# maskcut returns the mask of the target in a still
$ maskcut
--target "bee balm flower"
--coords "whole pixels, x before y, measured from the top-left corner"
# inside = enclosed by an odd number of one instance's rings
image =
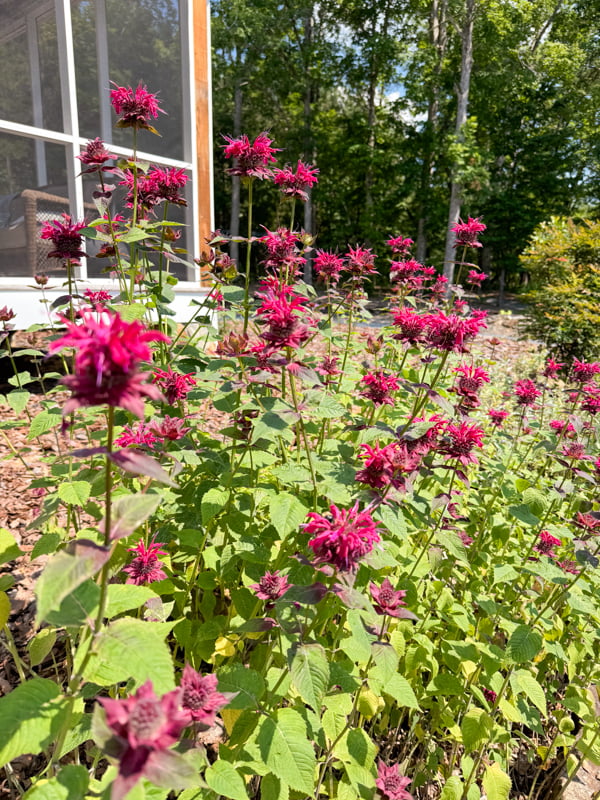
[[[330,515],[326,517],[314,512],[308,514],[310,521],[303,526],[306,533],[314,536],[307,544],[315,554],[317,563],[328,563],[342,571],[352,571],[362,557],[368,554],[381,539],[376,524],[367,510],[359,511],[357,502],[351,509],[338,509],[335,504],[330,504]]]

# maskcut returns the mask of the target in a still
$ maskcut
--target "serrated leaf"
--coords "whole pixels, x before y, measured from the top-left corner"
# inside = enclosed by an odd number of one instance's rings
[[[493,721],[489,714],[481,709],[476,708],[472,708],[464,716],[460,726],[464,746],[467,753],[475,749],[488,738],[493,726]]]
[[[325,651],[321,645],[315,644],[295,644],[288,652],[288,659],[293,685],[300,695],[303,701],[318,713],[320,709],[329,684],[329,665]]]
[[[409,683],[404,677],[396,672],[385,684],[382,688],[382,692],[393,698],[400,707],[419,709],[419,704],[415,694]]]
[[[247,800],[248,796],[243,778],[229,762],[220,759],[211,765],[206,771],[204,776],[208,786],[218,794],[231,800]]]
[[[276,776],[272,774],[268,774],[262,778],[260,788],[261,792],[260,796],[261,800],[289,800],[289,786]]]
[[[463,792],[463,783],[459,776],[454,775],[447,780],[443,788],[440,796],[440,800],[461,800]]]
[[[13,390],[6,395],[6,400],[8,404],[18,416],[25,408],[29,398],[31,396],[29,392],[24,390]]]
[[[314,793],[314,775],[316,760],[313,746],[307,734],[306,722],[298,712],[290,708],[283,708],[276,711],[261,721],[256,739],[262,760],[275,776],[295,790],[310,795]]]
[[[11,610],[11,606],[10,601],[6,593],[2,591],[0,594],[0,631],[7,624],[10,614]]]
[[[149,493],[151,494],[122,495],[115,499],[112,506],[110,539],[115,540],[126,537],[132,533],[153,514],[158,507],[162,498],[160,494]]]
[[[387,506],[382,506],[378,511],[378,515],[384,525],[395,539],[402,541],[407,539],[408,535],[406,522],[400,509],[393,509]]]
[[[202,521],[205,525],[224,509],[229,496],[227,492],[219,489],[214,488],[207,491],[203,496],[201,500],[201,509]]]
[[[107,596],[106,617],[110,619],[124,612],[141,607],[147,600],[157,596],[148,586],[129,584],[112,584],[107,587]]]
[[[482,782],[483,788],[487,796],[487,800],[508,800],[512,784],[510,777],[504,772],[495,761],[486,768]]]
[[[31,667],[37,666],[43,662],[46,657],[51,651],[56,641],[56,631],[52,628],[42,628],[29,642],[27,646],[29,652]]]
[[[507,657],[513,662],[518,664],[530,662],[535,658],[542,648],[543,640],[541,635],[537,632],[525,625],[519,625],[513,632],[509,639],[506,650]]]
[[[256,671],[237,664],[220,669],[218,673],[218,688],[220,692],[236,692],[236,696],[228,703],[229,710],[252,708],[258,708],[259,702],[266,689],[264,678]]]
[[[132,678],[136,688],[148,680],[152,680],[156,693],[160,695],[174,688],[173,666],[170,649],[165,642],[165,637],[173,625],[166,623],[154,623],[129,617],[125,617],[112,622],[102,630],[97,639],[94,653],[85,671],[85,679],[103,686],[108,686]]]
[[[373,666],[369,672],[369,676],[380,682],[383,687],[396,673],[398,665],[398,656],[395,650],[390,644],[376,640],[371,647]]]
[[[7,563],[17,558],[23,554],[17,543],[13,535],[6,528],[0,528],[0,565]]]
[[[530,673],[525,670],[519,670],[511,675],[511,687],[515,693],[524,692],[527,698],[536,706],[543,716],[547,716],[547,709],[546,696],[544,690],[537,680]]]
[[[142,475],[150,478],[160,483],[171,486],[176,486],[176,484],[171,478],[167,472],[158,462],[155,458],[132,448],[130,449],[123,449],[109,454],[109,458],[122,469],[135,475]]]
[[[306,506],[296,497],[286,492],[281,492],[272,496],[269,503],[269,508],[270,518],[272,523],[281,537],[284,538],[290,533],[297,530],[299,526],[306,518],[308,510]]]
[[[31,421],[27,439],[29,440],[33,439],[59,426],[62,422],[63,418],[61,414],[57,412],[42,411],[35,416]]]
[[[60,690],[54,681],[41,678],[34,678],[21,684],[7,695],[0,699],[0,768],[19,756],[32,753],[36,754],[45,749],[56,736],[62,724],[67,707],[66,698],[59,698]]]
[[[548,499],[542,492],[534,487],[529,487],[523,491],[522,497],[525,504],[530,508],[532,513],[537,517],[541,517],[548,505]]]
[[[59,546],[62,540],[60,534],[56,533],[43,533],[36,542],[31,553],[31,559],[34,560],[40,556],[55,553]]]
[[[123,304],[118,306],[120,316],[127,322],[131,322],[142,319],[146,312],[145,306],[140,304]]]
[[[58,497],[64,502],[69,505],[85,506],[89,498],[91,490],[91,485],[85,481],[61,482],[58,487]]]
[[[48,562],[37,583],[35,590],[37,601],[37,617],[38,621],[46,619],[49,613],[59,608],[62,601],[82,583],[96,574],[108,559],[110,554],[108,550],[93,543],[85,540],[77,540],[70,543],[68,548],[55,554]]]
[[[23,795],[23,800],[79,800],[86,796],[89,780],[87,769],[83,766],[70,764],[63,767],[57,776],[47,780],[40,780]]]

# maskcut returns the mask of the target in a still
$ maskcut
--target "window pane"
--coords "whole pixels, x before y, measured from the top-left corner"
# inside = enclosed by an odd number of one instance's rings
[[[71,7],[77,97],[80,132],[81,136],[92,139],[102,135],[100,124],[98,69],[97,62],[96,39],[96,10],[94,0],[72,0]],[[103,87],[104,92],[108,98],[108,87]]]
[[[4,0],[0,5],[0,61],[3,73],[0,85],[0,117],[12,121],[63,131],[56,23],[53,7],[43,0]]]
[[[40,228],[47,221],[69,211],[66,168],[66,154],[63,146],[2,133],[0,137],[0,221],[0,276],[31,276],[37,272],[46,272],[60,268],[56,260],[46,258],[50,248],[49,243],[39,239]]]
[[[52,12],[37,18],[37,31],[39,62],[40,88],[42,103],[43,115],[42,126],[50,130],[63,130],[61,91],[60,90],[60,75],[58,51],[56,19],[54,13]],[[33,124],[39,125],[37,121]]]

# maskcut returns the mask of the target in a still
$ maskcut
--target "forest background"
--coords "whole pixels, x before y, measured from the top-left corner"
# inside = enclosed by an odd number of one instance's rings
[[[517,289],[525,276],[518,258],[538,224],[555,216],[598,219],[600,179],[600,4],[586,0],[324,0],[212,0],[213,110],[215,137],[215,198],[217,226],[235,236],[244,217],[245,192],[224,173],[221,135],[268,131],[282,151],[279,161],[294,165],[298,158],[320,167],[320,180],[304,210],[304,228],[317,234],[316,247],[333,248],[364,243],[385,256],[384,239],[400,234],[414,238],[416,260],[439,266],[452,258],[452,242],[444,239],[452,220],[480,216],[488,227],[479,265],[497,286]],[[277,188],[266,184],[255,193],[256,215],[272,228],[288,223],[288,211],[280,202]]]

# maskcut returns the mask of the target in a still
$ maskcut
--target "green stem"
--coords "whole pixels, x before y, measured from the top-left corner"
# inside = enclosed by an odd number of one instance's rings
[[[243,332],[246,336],[248,327],[250,304],[249,298],[250,278],[251,256],[252,222],[253,200],[253,180],[250,178],[248,194],[248,225],[245,274],[244,307],[244,321]]]

